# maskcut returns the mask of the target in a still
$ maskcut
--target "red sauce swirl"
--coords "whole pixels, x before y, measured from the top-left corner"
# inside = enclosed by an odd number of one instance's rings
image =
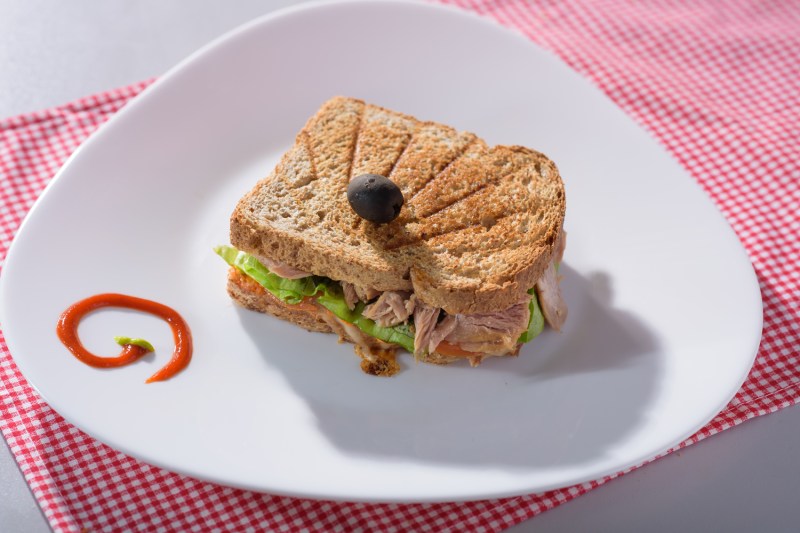
[[[132,362],[149,351],[137,345],[125,344],[121,353],[115,357],[103,357],[92,354],[83,345],[78,336],[78,325],[85,315],[100,308],[113,307],[137,310],[155,315],[165,320],[172,329],[175,345],[172,357],[166,365],[146,380],[146,383],[167,380],[185,368],[190,363],[192,352],[192,340],[189,328],[183,318],[174,309],[153,301],[126,295],[111,293],[107,293],[89,297],[72,305],[60,316],[57,326],[57,333],[60,340],[77,359],[90,366],[104,368],[123,366]]]

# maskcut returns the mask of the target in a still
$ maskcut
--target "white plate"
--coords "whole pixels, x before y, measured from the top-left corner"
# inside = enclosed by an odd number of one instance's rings
[[[494,24],[451,9],[398,3],[351,2],[298,8],[254,21],[201,50],[145,91],[80,148],[37,202],[12,246],[3,275],[0,308],[7,342],[21,371],[52,407],[88,434],[143,461],[206,480],[275,493],[346,500],[415,501],[475,499],[540,491],[601,477],[653,457],[696,431],[724,407],[743,381],[756,353],[761,327],[761,299],[754,272],[732,230],[690,177],[647,135],[605,97],[550,54]],[[362,375],[351,346],[233,306],[225,292],[226,267],[210,248],[227,240],[228,217],[239,196],[271,169],[296,132],[323,100],[341,93],[480,133],[488,142],[529,145],[548,153],[559,165],[567,184],[569,241],[563,273],[570,318],[562,335],[547,331],[515,359],[489,360],[479,369],[417,365],[405,356],[403,373],[389,380]],[[169,382],[147,385],[143,381],[170,358],[172,343],[167,326],[144,315],[110,311],[91,316],[80,330],[89,348],[113,354],[112,335],[142,336],[156,343],[157,355],[122,369],[100,371],[77,362],[58,341],[54,330],[59,313],[76,300],[105,291],[129,293],[175,306],[192,326],[196,350],[190,367]]]

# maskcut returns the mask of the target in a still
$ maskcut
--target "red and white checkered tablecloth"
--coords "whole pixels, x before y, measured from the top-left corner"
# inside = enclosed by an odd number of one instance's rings
[[[764,300],[764,335],[754,368],[734,400],[708,425],[680,446],[686,446],[754,417],[800,402],[800,3],[790,0],[705,2],[604,0],[600,1],[447,0],[517,30],[557,55],[592,81],[663,144],[702,186],[732,224],[755,266]],[[153,531],[267,530],[498,531],[583,494],[613,477],[537,495],[466,503],[388,505],[315,501],[267,495],[208,484],[141,463],[95,441],[63,420],[29,386],[16,367],[0,335],[0,428],[54,530]],[[147,82],[81,99],[65,106],[0,121],[0,261],[26,212],[68,155],[93,131],[146,86]]]

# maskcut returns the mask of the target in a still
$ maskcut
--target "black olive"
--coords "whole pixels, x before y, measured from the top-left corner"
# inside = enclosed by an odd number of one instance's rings
[[[386,177],[374,174],[364,174],[352,179],[347,188],[348,201],[353,210],[361,217],[369,221],[377,223],[388,223],[395,219],[399,214],[404,203],[404,199],[399,187]]]

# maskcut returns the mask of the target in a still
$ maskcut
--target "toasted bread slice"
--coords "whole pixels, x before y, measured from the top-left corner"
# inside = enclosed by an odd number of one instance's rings
[[[549,264],[564,221],[565,197],[563,184],[555,164],[541,153],[519,146],[489,146],[474,135],[432,122],[426,122],[352,98],[336,97],[325,103],[298,134],[295,143],[271,173],[240,200],[231,218],[231,241],[234,246],[253,255],[270,258],[311,273],[379,290],[413,290],[423,302],[452,314],[488,313],[505,309],[524,298]],[[406,202],[397,220],[379,226],[359,218],[349,206],[345,189],[352,178],[367,172],[387,176],[400,187]]]

